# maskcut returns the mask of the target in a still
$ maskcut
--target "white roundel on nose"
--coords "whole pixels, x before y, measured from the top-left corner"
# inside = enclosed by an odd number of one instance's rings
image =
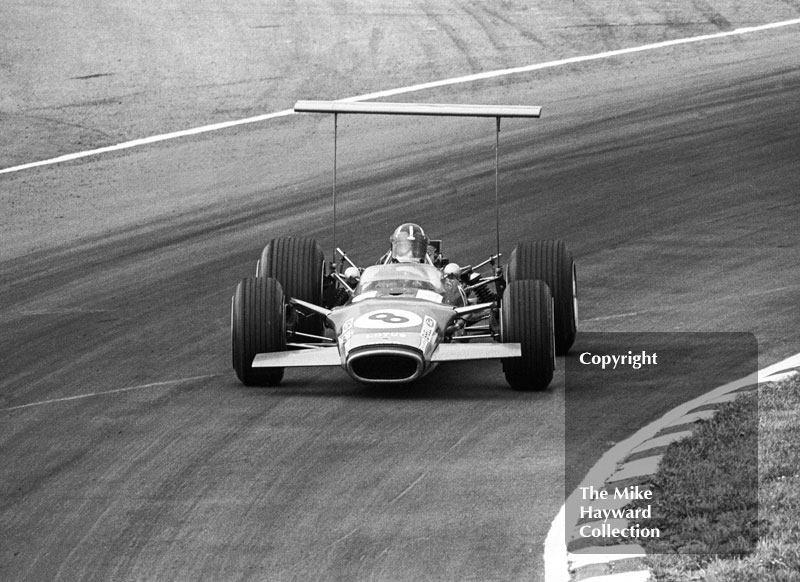
[[[380,329],[403,328],[413,327],[421,325],[422,321],[420,316],[407,310],[389,308],[371,311],[360,316],[354,323],[354,327],[365,329]]]

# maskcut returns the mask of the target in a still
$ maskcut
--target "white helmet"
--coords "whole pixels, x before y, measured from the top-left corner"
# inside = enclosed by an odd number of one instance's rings
[[[428,249],[429,240],[423,229],[419,225],[412,223],[404,223],[397,227],[390,238],[392,259],[398,262],[424,262],[425,257]]]

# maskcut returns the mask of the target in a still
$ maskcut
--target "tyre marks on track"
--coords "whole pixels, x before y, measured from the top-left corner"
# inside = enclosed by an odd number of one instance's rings
[[[705,42],[741,35],[771,30],[788,26],[800,25],[800,19],[795,19],[698,36],[682,38],[644,45],[518,67],[497,70],[393,89],[342,99],[346,102],[361,101],[376,99],[441,87],[490,79],[597,60],[607,59],[640,52],[663,49],[686,44]],[[0,174],[13,173],[37,167],[46,166],[103,154],[152,144],[169,140],[222,130],[241,125],[257,123],[295,114],[292,109],[272,113],[153,136],[95,149],[65,155],[54,158],[1,169]]]

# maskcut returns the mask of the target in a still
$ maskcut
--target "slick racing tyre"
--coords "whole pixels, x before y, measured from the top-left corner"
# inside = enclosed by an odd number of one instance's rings
[[[243,384],[251,386],[276,386],[282,381],[284,368],[253,368],[251,364],[256,354],[280,351],[285,348],[285,313],[284,294],[280,284],[276,279],[260,277],[243,279],[237,286],[232,304],[231,325],[232,354],[233,366],[237,376]]]
[[[522,357],[503,359],[502,363],[505,376],[512,388],[519,390],[545,390],[551,382],[555,368],[555,349],[553,300],[548,286],[541,280],[522,280],[509,283],[503,295],[501,307],[501,339],[503,343],[516,342],[521,344]]]
[[[516,245],[511,254],[508,265],[507,281],[540,279],[545,282],[550,288],[554,300],[555,312],[555,338],[557,355],[566,355],[576,338],[578,322],[576,267],[571,253],[562,240],[537,241],[523,242]]]
[[[274,278],[280,282],[286,297],[299,299],[317,305],[322,305],[323,291],[324,255],[316,240],[309,238],[284,237],[271,240],[263,249],[257,271],[257,276]],[[289,330],[322,337],[324,331],[324,320],[319,314],[305,314],[295,310],[290,314]],[[301,341],[314,341],[314,339],[300,336]]]

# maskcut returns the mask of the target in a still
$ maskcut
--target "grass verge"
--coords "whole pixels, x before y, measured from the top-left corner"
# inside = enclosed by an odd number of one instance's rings
[[[658,527],[662,532],[662,538],[638,540],[649,554],[645,561],[656,581],[759,582],[800,582],[800,392],[800,377],[782,382],[762,384],[758,390],[721,407],[713,418],[700,424],[693,436],[670,445],[650,483],[654,492],[651,518],[636,521],[644,527]]]

